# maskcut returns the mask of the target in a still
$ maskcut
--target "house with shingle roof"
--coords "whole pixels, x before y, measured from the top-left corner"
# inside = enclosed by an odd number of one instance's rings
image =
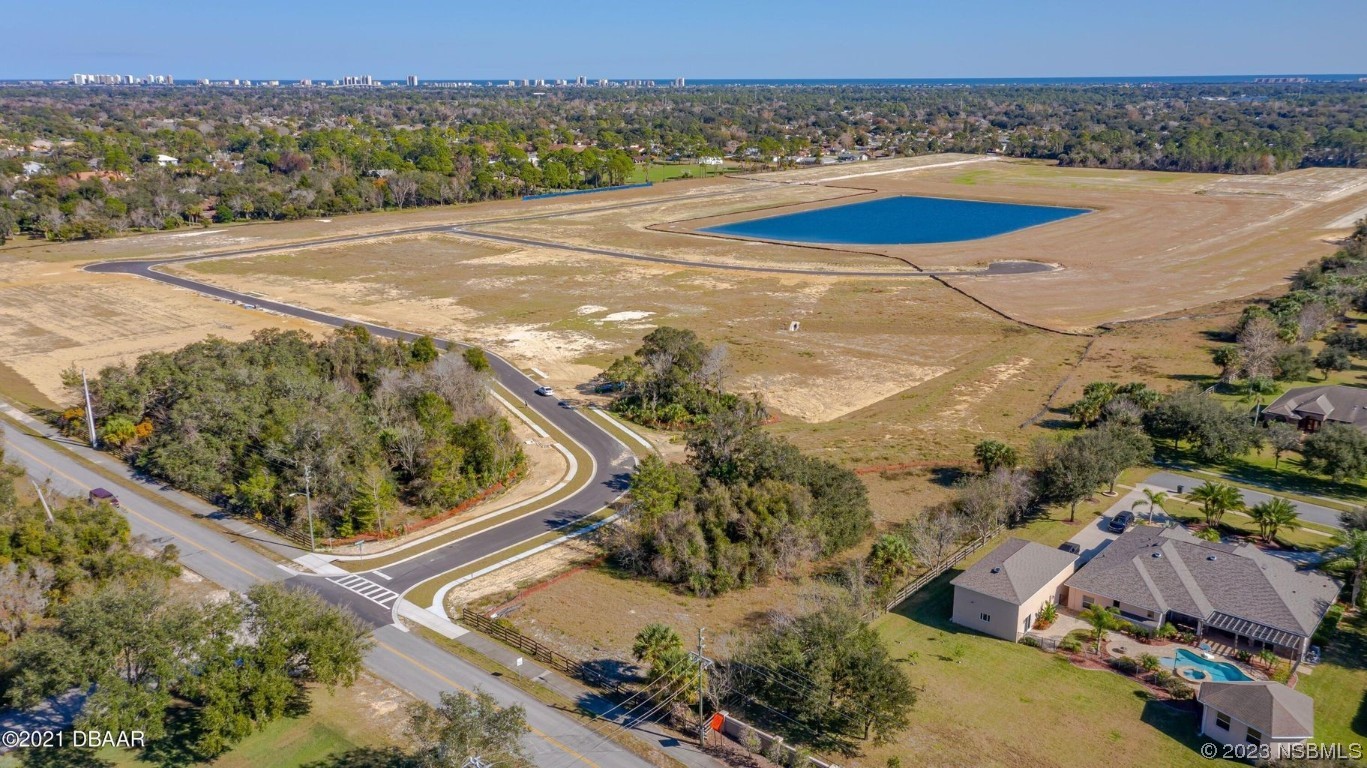
[[[1263,419],[1281,421],[1292,424],[1306,432],[1315,432],[1328,422],[1354,426],[1367,431],[1367,388],[1339,385],[1324,386],[1295,388],[1287,391],[1262,412]]]
[[[1184,529],[1141,526],[1122,534],[1065,582],[1067,608],[1079,612],[1096,603],[1118,611],[1121,618],[1153,632],[1166,623],[1188,629],[1216,643],[1254,652],[1266,648],[1291,659],[1302,659],[1317,628],[1342,587],[1335,579],[1314,571],[1298,571],[1292,563],[1270,555],[1249,544],[1212,543],[1197,538]]]
[[[1060,587],[1076,568],[1076,555],[1035,542],[1013,537],[1005,541],[953,580],[954,593],[952,621],[968,628],[1015,642],[1032,628],[1039,611],[1048,602],[1060,603]]]
[[[1254,745],[1266,747],[1270,760],[1288,756],[1292,745],[1305,744],[1314,734],[1313,700],[1308,696],[1278,683],[1266,681],[1245,681],[1241,682],[1207,682],[1201,685],[1196,699],[1202,705],[1201,734],[1215,742],[1232,745]]]

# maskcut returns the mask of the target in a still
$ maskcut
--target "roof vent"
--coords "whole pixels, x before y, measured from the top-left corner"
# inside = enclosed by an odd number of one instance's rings
[[[1151,552],[1151,557],[1154,558],[1162,558],[1164,554],[1160,551],[1156,551],[1152,553]]]
[[[997,567],[993,567],[990,572],[994,574],[1000,573],[1001,571],[1001,567],[999,566]]]
[[[1217,556],[1213,554],[1206,557],[1207,561],[1215,561],[1217,560]]]

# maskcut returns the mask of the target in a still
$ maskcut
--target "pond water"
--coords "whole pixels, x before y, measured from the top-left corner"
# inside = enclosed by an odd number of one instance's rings
[[[860,245],[902,245],[956,242],[987,238],[1088,213],[1086,209],[911,196],[896,196],[738,222],[707,228],[703,232],[783,242]]]

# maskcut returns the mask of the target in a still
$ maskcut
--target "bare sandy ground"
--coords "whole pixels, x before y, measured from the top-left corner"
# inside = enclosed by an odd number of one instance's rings
[[[65,404],[59,372],[71,365],[97,371],[104,366],[132,361],[146,352],[173,349],[214,335],[233,340],[245,339],[256,330],[267,328],[295,328],[316,332],[318,326],[265,312],[248,310],[140,279],[87,274],[62,265],[18,261],[0,268],[0,362],[28,380],[35,388],[55,404]]]

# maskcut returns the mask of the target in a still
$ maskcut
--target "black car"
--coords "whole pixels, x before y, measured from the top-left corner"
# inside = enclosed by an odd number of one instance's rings
[[[1068,541],[1059,545],[1058,549],[1071,554],[1077,555],[1081,553],[1080,545],[1072,541]]]
[[[1134,524],[1135,518],[1132,512],[1126,511],[1122,511],[1113,517],[1107,528],[1112,532],[1122,534]]]

